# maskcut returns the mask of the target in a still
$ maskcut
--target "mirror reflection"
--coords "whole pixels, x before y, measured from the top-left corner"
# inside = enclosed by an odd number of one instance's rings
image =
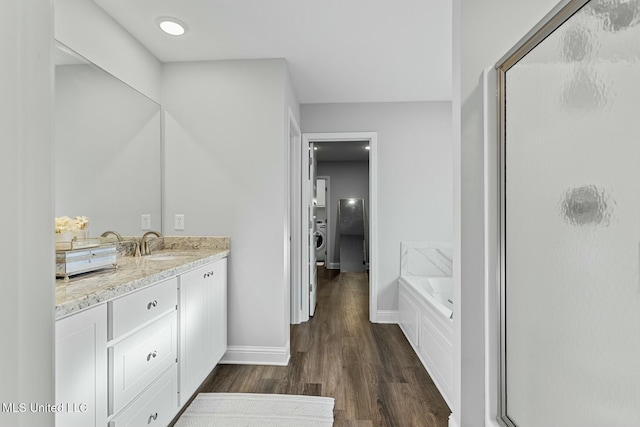
[[[366,217],[364,199],[339,199],[338,204],[338,224],[340,260],[340,272],[352,272],[365,271],[365,267],[367,260]]]
[[[124,235],[139,235],[143,229],[143,216],[150,218],[145,228],[161,229],[161,106],[57,41],[54,54],[55,64],[55,216],[85,216],[89,218],[91,236],[97,236],[108,230],[115,230]]]

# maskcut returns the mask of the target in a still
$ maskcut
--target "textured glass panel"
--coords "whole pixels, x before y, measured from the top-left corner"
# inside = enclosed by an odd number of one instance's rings
[[[506,101],[505,178],[506,414],[518,427],[640,427],[640,24],[640,0],[632,1],[593,0],[506,72]]]

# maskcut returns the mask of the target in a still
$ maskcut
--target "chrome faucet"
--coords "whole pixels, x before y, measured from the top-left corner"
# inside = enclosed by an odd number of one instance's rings
[[[100,235],[102,236],[100,237],[106,237],[111,234],[115,236],[118,242],[124,241],[122,237],[118,232],[109,230],[111,231],[106,231]]]
[[[149,235],[154,235],[158,238],[163,237],[161,233],[156,231],[146,231],[148,232],[144,233],[140,239],[139,246],[141,255],[149,255],[151,252],[149,248],[148,241],[146,240]]]

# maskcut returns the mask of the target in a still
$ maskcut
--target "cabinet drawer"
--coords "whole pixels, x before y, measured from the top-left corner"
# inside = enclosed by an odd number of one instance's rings
[[[109,427],[129,427],[152,426],[164,427],[168,425],[178,411],[177,404],[177,398],[178,394],[177,385],[177,366],[173,366],[159,378],[120,414],[109,422]]]
[[[133,293],[132,293],[108,303],[109,315],[109,323],[108,340],[116,339],[131,330],[136,328],[170,310],[175,310],[177,303],[177,278],[173,278]]]
[[[109,414],[116,413],[141,392],[163,372],[177,361],[177,313],[174,311],[149,325],[109,348]]]

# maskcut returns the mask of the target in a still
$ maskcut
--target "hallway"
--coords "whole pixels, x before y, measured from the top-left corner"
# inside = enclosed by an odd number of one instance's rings
[[[335,427],[362,427],[385,426],[408,427],[446,427],[450,411],[446,404],[397,325],[371,324],[368,319],[368,278],[366,273],[344,273],[318,268],[318,304],[315,315],[309,322],[291,327],[291,359],[288,366],[260,366],[220,365],[201,388],[200,392],[239,392],[317,395],[335,397]]]

